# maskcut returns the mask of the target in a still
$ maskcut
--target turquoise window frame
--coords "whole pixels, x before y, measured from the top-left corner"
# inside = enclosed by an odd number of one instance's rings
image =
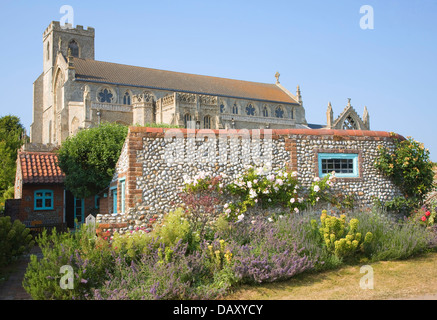
[[[125,213],[125,197],[126,187],[125,178],[121,178],[120,180],[119,178],[120,194],[120,211],[121,213]]]
[[[338,172],[334,169],[331,171],[335,171],[335,176],[341,178],[358,178],[359,176],[358,158],[359,154],[357,153],[318,153],[318,167],[319,177],[323,177],[327,175],[327,173],[323,173],[322,170],[322,160],[341,159],[352,159],[353,161],[353,173],[342,173]]]
[[[48,189],[39,189],[41,190],[36,190],[34,193],[34,210],[53,210],[54,206],[54,200],[53,191]],[[42,206],[40,207],[37,206],[37,200],[42,200]],[[49,199],[51,200],[51,204],[50,206],[46,206],[46,200]],[[42,196],[37,196],[37,193],[42,193]],[[49,197],[45,194],[50,193]]]
[[[100,197],[99,195],[95,195],[94,202],[94,208],[96,209],[100,209],[100,203],[99,199],[100,201]]]
[[[118,210],[117,205],[117,194],[118,192],[117,187],[111,187],[110,190],[110,194],[112,198],[112,213],[117,213]]]

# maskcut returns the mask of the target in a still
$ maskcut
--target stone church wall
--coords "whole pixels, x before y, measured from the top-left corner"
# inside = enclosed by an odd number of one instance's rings
[[[261,158],[251,157],[247,164],[260,164],[271,163],[272,170],[286,168],[298,172],[298,178],[302,185],[308,187],[319,172],[317,157],[319,153],[335,152],[341,154],[353,153],[358,155],[359,176],[352,178],[338,178],[332,191],[355,195],[356,205],[371,206],[375,198],[386,201],[401,193],[394,184],[375,169],[373,165],[378,153],[377,148],[380,145],[391,148],[394,146],[394,138],[403,139],[400,135],[379,131],[288,129],[266,130],[197,130],[130,127],[111,187],[118,188],[120,179],[125,179],[125,213],[99,214],[97,218],[102,228],[109,229],[119,225],[121,232],[147,225],[150,219],[161,220],[165,213],[175,208],[179,200],[177,195],[183,184],[185,174],[191,178],[200,171],[219,173],[225,173],[230,180],[244,169],[246,158],[241,158],[242,161],[231,161],[230,154],[236,150],[241,153],[247,145],[243,144],[248,140],[243,138],[234,146],[229,138],[225,149],[221,149],[220,137],[236,132],[246,138],[251,138],[253,142],[260,141]],[[206,150],[213,151],[208,154],[220,154],[220,150],[226,150],[228,157],[227,161],[212,161],[202,158],[195,158],[197,154],[206,155]],[[202,152],[190,152],[188,147],[194,134],[199,138],[196,144],[197,148],[204,148]],[[172,162],[168,161],[171,154],[184,156]],[[168,141],[171,132],[175,133],[177,143]],[[177,153],[183,149],[171,148],[183,145],[187,153]],[[122,205],[118,196],[118,213]],[[205,135],[209,137],[210,145],[205,141]]]

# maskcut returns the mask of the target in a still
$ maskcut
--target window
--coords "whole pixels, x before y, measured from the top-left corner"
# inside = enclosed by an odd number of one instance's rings
[[[232,113],[234,114],[238,114],[238,107],[236,103],[235,102],[232,109]]]
[[[251,115],[251,116],[255,115],[255,109],[252,104],[248,104],[248,106],[246,108],[246,113],[247,115]]]
[[[112,213],[117,213],[117,189],[118,188],[114,187],[110,189],[110,193],[112,197]]]
[[[346,130],[357,130],[357,125],[353,118],[349,115],[345,120],[343,124],[343,129]]]
[[[278,118],[283,118],[284,114],[284,109],[283,111],[282,107],[278,106],[275,110],[275,116]]]
[[[204,119],[204,129],[211,129],[211,117],[209,116],[205,116]]]
[[[263,115],[264,117],[268,117],[269,115],[268,116],[268,111],[267,106],[264,106],[263,109]]]
[[[340,153],[318,153],[319,176],[322,177],[331,172],[335,170],[335,177],[359,177],[358,162],[358,154],[352,153],[348,154]]]
[[[294,108],[291,108],[290,113],[290,118],[293,119],[294,119]]]
[[[79,47],[76,41],[75,40],[71,40],[68,46],[68,47],[71,51],[71,55],[74,57],[79,57]]]
[[[119,182],[120,196],[120,209],[121,213],[124,213],[125,211],[125,179],[121,179]]]
[[[194,129],[194,128],[191,122],[192,120],[191,115],[187,113],[187,114],[184,115],[184,126],[185,128]]]
[[[100,209],[100,196],[96,195],[95,194],[95,198],[94,200],[95,204],[94,208],[95,206],[95,209]]]
[[[102,89],[98,94],[98,101],[101,102],[111,103],[113,98],[113,95],[110,89],[104,88],[106,89]]]
[[[224,113],[225,109],[225,107],[223,103],[220,105],[220,113]]]
[[[123,100],[123,104],[128,105],[132,104],[131,103],[131,98],[129,92],[126,92],[124,95]]]
[[[36,190],[34,194],[34,210],[53,210],[53,191],[49,190]]]

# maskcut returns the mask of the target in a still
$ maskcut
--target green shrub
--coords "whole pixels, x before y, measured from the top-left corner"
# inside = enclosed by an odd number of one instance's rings
[[[25,225],[18,220],[15,220],[12,224],[10,216],[6,216],[4,217],[0,217],[0,267],[8,264],[25,253],[30,251],[30,249],[34,246],[34,242],[29,232]]]
[[[359,220],[355,218],[351,219],[348,224],[346,221],[346,216],[342,215],[338,218],[334,216],[328,216],[326,210],[323,210],[320,219],[322,225],[318,226],[315,220],[312,220],[313,229],[318,229],[324,245],[325,245],[328,251],[334,254],[339,258],[341,258],[354,255],[359,250],[363,252],[365,251],[365,246],[368,246],[372,240],[373,236],[371,232],[366,232],[364,238],[361,232],[357,232],[359,223]]]
[[[388,260],[405,259],[423,252],[427,251],[432,238],[432,234],[430,230],[421,225],[417,221],[409,220],[395,220],[383,210],[376,208],[369,212],[352,212],[350,216],[360,218],[360,224],[358,227],[358,232],[371,232],[374,240],[365,247],[365,254],[373,261]]]
[[[46,300],[85,299],[92,289],[101,286],[106,279],[106,272],[110,270],[113,265],[113,258],[107,243],[103,240],[86,231],[84,224],[82,227],[74,232],[59,233],[55,230],[49,235],[45,229],[37,238],[37,242],[42,251],[43,257],[39,260],[35,255],[31,255],[31,259],[23,279],[23,288],[36,300]],[[74,272],[72,289],[63,289],[60,284],[61,278],[65,276],[61,271],[61,266],[70,266]]]
[[[395,148],[393,152],[386,148],[379,146],[379,156],[375,164],[376,168],[382,171],[386,176],[390,177],[403,193],[405,200],[397,199],[387,204],[390,209],[394,209],[403,213],[409,213],[415,207],[422,205],[426,195],[436,187],[433,184],[434,173],[433,170],[433,164],[430,159],[430,154],[429,150],[424,148],[423,144],[407,136],[407,139],[402,141],[395,140]]]

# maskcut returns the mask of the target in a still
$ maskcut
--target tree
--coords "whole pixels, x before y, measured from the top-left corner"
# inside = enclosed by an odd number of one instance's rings
[[[79,131],[76,135],[67,139],[61,146],[58,152],[58,164],[61,169],[66,175],[65,184],[66,189],[72,192],[75,197],[80,198],[84,198],[95,195],[108,186],[112,178],[122,147],[127,135],[128,127],[113,123],[105,123],[100,126]]]
[[[8,115],[0,118],[0,197],[8,189],[13,186],[15,181],[16,163],[18,149],[23,145],[24,141],[22,138],[24,132],[24,128],[17,116]]]

